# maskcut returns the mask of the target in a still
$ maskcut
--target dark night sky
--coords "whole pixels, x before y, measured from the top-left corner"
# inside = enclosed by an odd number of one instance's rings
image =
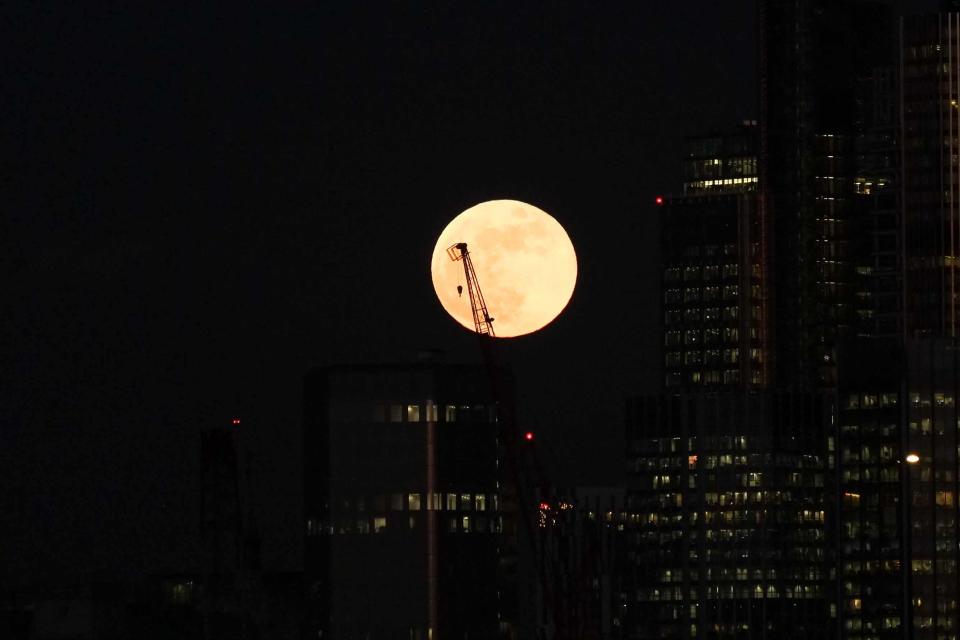
[[[438,3],[307,6],[215,9],[157,3],[151,8],[93,3],[10,9],[3,19],[7,98],[0,105],[4,198],[0,243],[5,286],[0,315],[4,352],[0,397],[0,529],[13,543],[0,545],[0,565],[33,575],[175,567],[190,560],[197,494],[198,428],[242,414],[246,442],[259,452],[252,464],[270,566],[294,566],[302,524],[300,520],[300,380],[308,367],[329,363],[402,359],[427,346],[447,349],[451,360],[479,360],[476,342],[441,311],[428,276],[433,241],[452,216],[482,200],[507,197],[528,201],[548,211],[566,227],[578,251],[581,277],[566,314],[542,333],[504,344],[504,356],[517,370],[526,423],[540,430],[546,462],[560,483],[612,483],[622,479],[622,397],[656,388],[659,379],[654,194],[676,190],[682,136],[755,117],[754,3],[677,3]]]

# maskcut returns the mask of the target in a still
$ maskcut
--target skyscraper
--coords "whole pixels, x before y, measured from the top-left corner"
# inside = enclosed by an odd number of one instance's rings
[[[875,232],[876,247],[860,242],[861,220],[879,221],[892,202],[874,197],[894,181],[882,160],[890,157],[890,120],[864,120],[862,79],[893,61],[894,42],[889,10],[883,3],[815,0],[760,0],[759,4],[759,128],[756,145],[758,179],[756,190],[708,197],[689,192],[690,170],[684,172],[688,196],[663,200],[662,253],[664,257],[664,393],[628,401],[628,510],[640,527],[630,531],[629,550],[633,574],[625,589],[630,637],[771,638],[836,636],[838,626],[835,573],[836,447],[835,426],[838,343],[867,327],[866,318],[879,318],[867,297],[866,254],[890,268],[879,256],[889,249]],[[873,164],[862,161],[868,150]]]
[[[902,229],[905,329],[908,336],[956,336],[958,332],[958,256],[960,252],[960,176],[957,159],[960,150],[960,13],[942,13],[902,20],[900,31],[900,74],[899,109],[901,120]]]
[[[769,325],[772,333],[773,380],[785,389],[830,388],[836,381],[835,346],[837,339],[850,334],[856,321],[856,278],[850,244],[856,235],[852,227],[853,182],[856,175],[857,79],[893,58],[891,8],[885,3],[842,0],[760,0],[759,7],[760,205],[760,216],[769,231],[766,250],[771,270]]]
[[[841,356],[838,390],[838,584],[840,631],[844,638],[956,638],[960,621],[957,606],[957,453],[958,423],[955,408],[958,380],[956,322],[957,178],[958,27],[960,14],[945,13],[900,19],[896,65],[874,70],[867,109],[864,163],[857,197],[870,206],[863,207],[864,274],[869,282],[863,339],[846,345]],[[894,114],[896,126],[887,124]]]
[[[756,187],[756,124],[747,120],[735,133],[706,135],[688,139],[684,161],[683,196],[661,198],[659,205],[661,234],[664,367],[664,386],[670,389],[714,389],[764,386],[768,382],[765,313],[765,267],[762,249],[764,232],[758,213]]]

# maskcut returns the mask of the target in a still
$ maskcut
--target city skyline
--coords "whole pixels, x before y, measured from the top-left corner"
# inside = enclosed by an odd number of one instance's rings
[[[4,106],[12,193],[4,256],[14,287],[0,324],[10,347],[0,397],[0,480],[11,488],[1,499],[3,589],[147,580],[196,632],[245,634],[288,606],[315,631],[430,636],[437,627],[479,634],[588,624],[612,638],[727,637],[947,638],[957,626],[957,380],[957,177],[960,23],[938,3],[758,0],[743,6],[615,6],[351,7],[196,12],[188,19],[167,9],[17,9],[12,18],[18,100]],[[523,200],[552,213],[573,240],[579,273],[573,297],[557,321],[526,337],[496,341],[496,355],[446,315],[430,284],[430,254],[439,231],[458,211],[493,198]],[[469,554],[504,563],[501,474],[468,477],[467,449],[496,464],[509,430],[536,455],[537,480],[518,481],[520,510],[539,507],[539,522],[517,546],[522,575],[519,615],[505,616],[502,575],[474,570]],[[466,370],[497,383],[495,360],[510,370],[515,389],[431,395]],[[467,573],[483,606],[465,616],[468,599],[437,597],[436,583],[455,585]],[[393,588],[421,610],[412,618],[402,603],[378,621],[364,618]],[[458,441],[454,430],[473,422],[477,438]],[[429,369],[437,379],[411,392],[420,373]],[[412,560],[423,543],[428,572]],[[435,554],[437,539],[461,551]],[[158,615],[154,599],[137,619]],[[433,432],[452,439],[435,450]]]

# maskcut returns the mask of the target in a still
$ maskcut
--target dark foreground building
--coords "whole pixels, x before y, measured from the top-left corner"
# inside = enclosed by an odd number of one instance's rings
[[[516,520],[510,516],[512,498],[501,479],[503,453],[499,440],[497,410],[485,368],[425,363],[393,366],[349,366],[318,369],[306,376],[304,392],[305,423],[304,446],[306,545],[305,569],[308,577],[311,637],[380,639],[483,638],[514,637],[517,633]]]

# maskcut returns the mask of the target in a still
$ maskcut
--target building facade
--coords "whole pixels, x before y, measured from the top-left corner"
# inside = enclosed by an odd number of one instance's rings
[[[893,340],[886,351],[886,366],[878,366],[878,359],[863,350],[876,348],[876,344],[855,344],[841,363],[843,385],[840,389],[837,426],[838,484],[838,590],[841,637],[853,639],[880,638],[955,638],[958,633],[958,597],[960,593],[958,515],[958,451],[960,424],[956,403],[960,386],[960,346],[955,339],[909,339],[903,349]]]
[[[833,626],[833,597],[829,569],[832,552],[826,528],[830,489],[828,464],[830,441],[824,431],[833,408],[828,395],[813,393],[795,394],[764,391],[735,391],[711,393],[683,393],[636,398],[627,403],[628,499],[627,559],[624,594],[626,638],[796,638],[829,636]]]
[[[304,390],[304,438],[306,561],[312,633],[334,638],[482,638],[515,637],[517,612],[516,521],[511,515],[512,495],[502,482],[502,456],[496,406],[485,368],[427,363],[410,365],[324,368],[307,375]]]

